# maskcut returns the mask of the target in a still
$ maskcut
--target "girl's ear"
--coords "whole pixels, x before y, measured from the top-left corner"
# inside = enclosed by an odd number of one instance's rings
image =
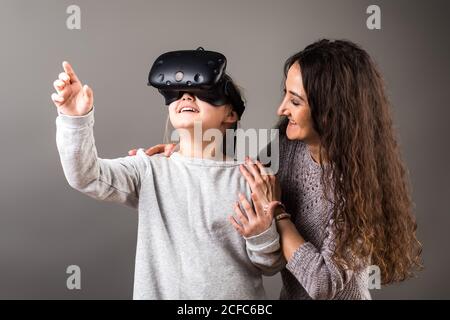
[[[224,120],[224,123],[229,124],[233,124],[237,122],[239,120],[238,115],[230,106],[227,111],[227,114]]]

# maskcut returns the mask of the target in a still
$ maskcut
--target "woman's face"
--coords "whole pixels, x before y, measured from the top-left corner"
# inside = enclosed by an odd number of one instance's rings
[[[174,128],[179,129],[194,129],[194,123],[199,122],[202,124],[202,130],[205,130],[215,128],[224,131],[237,121],[237,114],[233,112],[231,106],[227,105],[215,106],[199,99],[195,96],[185,92],[182,97],[169,105],[169,114],[170,120]]]
[[[277,111],[278,115],[283,116],[283,115],[288,117],[289,121],[286,131],[287,139],[294,140],[301,140],[307,143],[312,143],[317,141],[319,137],[313,127],[313,123],[307,97],[303,85],[301,70],[299,63],[294,63],[289,70],[285,83],[285,95]]]

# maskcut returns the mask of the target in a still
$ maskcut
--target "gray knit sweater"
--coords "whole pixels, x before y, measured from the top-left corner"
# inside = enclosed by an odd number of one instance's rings
[[[282,272],[283,287],[281,293],[280,299],[371,299],[368,287],[368,276],[366,272],[355,273],[350,271],[344,272],[338,268],[332,260],[334,238],[331,226],[332,205],[323,198],[323,187],[320,180],[321,168],[312,158],[306,144],[300,141],[289,141],[283,136],[280,140],[280,168],[278,176],[283,193],[282,200],[288,212],[292,214],[292,218],[297,229],[306,242],[296,251]]]

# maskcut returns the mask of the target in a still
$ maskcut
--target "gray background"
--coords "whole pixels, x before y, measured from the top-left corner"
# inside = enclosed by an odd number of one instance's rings
[[[82,80],[94,89],[96,105],[96,142],[101,157],[121,157],[133,146],[148,146],[162,142],[166,112],[161,96],[146,86],[147,73],[153,60],[161,53],[171,50],[195,48],[199,46],[222,52],[229,58],[229,72],[243,88],[249,106],[242,124],[244,128],[269,128],[276,122],[275,111],[281,98],[282,64],[286,58],[319,38],[346,38],[361,44],[377,61],[386,79],[404,157],[410,170],[419,228],[418,235],[424,246],[425,270],[415,279],[373,292],[374,298],[450,298],[449,257],[448,246],[450,242],[448,201],[450,194],[448,165],[450,160],[448,119],[450,115],[448,16],[449,1],[260,1],[210,1],[204,0],[166,1],[34,1],[0,0],[0,149],[2,154],[0,169],[0,298],[129,299],[132,295],[137,219],[137,214],[129,208],[97,202],[70,189],[64,178],[55,145],[55,108],[50,99],[53,81],[61,70],[60,63],[65,59],[71,62]],[[71,4],[80,4],[82,12],[82,30],[73,32],[66,28],[66,8]],[[371,4],[379,4],[382,11],[382,31],[371,31],[366,28],[366,7]],[[72,264],[80,265],[82,272],[82,291],[66,290],[66,267]],[[281,279],[277,276],[266,281],[269,297],[278,298]]]

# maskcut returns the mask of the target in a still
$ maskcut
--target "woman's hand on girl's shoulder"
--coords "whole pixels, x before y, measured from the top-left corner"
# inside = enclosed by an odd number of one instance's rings
[[[264,211],[259,200],[257,195],[253,192],[251,196],[252,197],[253,205],[247,200],[243,194],[239,194],[239,200],[234,206],[234,211],[236,216],[229,216],[229,220],[239,234],[246,238],[258,235],[262,233],[267,230],[271,226],[273,219],[272,214]]]
[[[248,183],[250,187],[252,192],[256,194],[260,202],[263,207],[268,206],[272,201],[281,201],[281,189],[276,177],[269,169],[264,167],[260,161],[256,161],[246,157],[245,165],[241,165],[240,168],[242,174]]]
[[[152,156],[156,154],[163,154],[167,157],[170,157],[173,153],[174,152],[177,145],[175,144],[158,144],[145,150],[145,152],[148,156]],[[128,151],[128,155],[131,156],[135,156],[137,153],[137,149],[133,149]]]

